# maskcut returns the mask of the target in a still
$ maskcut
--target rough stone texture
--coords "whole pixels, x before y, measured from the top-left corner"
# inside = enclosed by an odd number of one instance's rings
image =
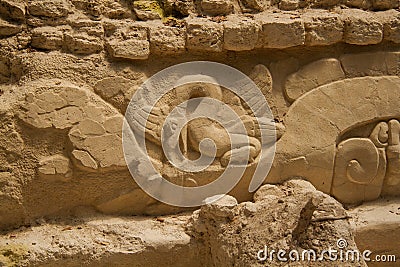
[[[303,16],[305,29],[305,44],[311,46],[329,45],[337,43],[341,41],[343,37],[343,33],[344,27],[343,23],[339,15],[330,13],[308,12]]]
[[[103,50],[102,39],[99,38],[94,36],[89,36],[88,34],[84,33],[72,34],[66,33],[64,39],[65,37],[65,42],[67,50],[73,53],[80,54],[90,54],[97,53]]]
[[[232,0],[201,0],[200,4],[201,8],[204,13],[205,14],[213,16],[222,15],[227,15],[233,12],[233,5],[231,1]]]
[[[62,155],[53,155],[55,156],[51,156],[43,158],[39,161],[39,165],[38,172],[42,177],[52,179],[57,179],[63,181],[67,181],[71,178],[72,174],[72,171],[69,158],[66,157]]]
[[[266,15],[262,15],[257,17],[257,19],[260,23],[262,28],[260,34],[260,38],[264,48],[277,48],[281,49],[296,46],[303,45],[305,40],[305,30],[303,21],[300,19],[291,17],[290,15],[281,15],[270,14]]]
[[[139,1],[134,1],[133,4],[133,11],[134,9],[136,16],[141,20],[145,20],[143,21],[150,20],[161,19],[162,15],[163,17],[163,12],[158,2],[154,1],[141,0]]]
[[[254,49],[256,45],[258,40],[259,30],[259,26],[254,20],[250,20],[246,19],[237,18],[224,22],[224,47],[226,50],[239,51],[250,50]]]
[[[143,27],[139,26],[130,25],[123,28],[118,29],[109,39],[107,42],[107,46],[111,55],[116,58],[135,59],[147,59],[150,53],[150,45],[148,40],[148,36],[147,29]]]
[[[107,266],[111,264],[121,266],[263,266],[284,266],[288,263],[275,261],[262,262],[257,260],[257,254],[267,246],[270,250],[274,248],[288,250],[295,249],[300,252],[307,249],[313,249],[318,255],[325,249],[337,249],[337,239],[344,239],[347,243],[346,249],[357,249],[348,219],[347,213],[340,204],[332,198],[318,191],[309,183],[299,180],[292,180],[283,185],[266,185],[257,190],[255,202],[245,202],[238,204],[235,198],[226,196],[216,202],[209,203],[193,213],[153,218],[133,217],[122,217],[116,218],[103,216],[90,209],[82,208],[63,221],[43,218],[36,221],[34,225],[16,230],[0,235],[0,263],[8,265],[27,266],[35,265],[46,266],[62,265],[69,266],[80,264],[87,266]],[[334,266],[330,260],[326,259],[322,261],[308,262],[308,266]],[[349,261],[341,262],[341,266],[366,266],[363,261],[357,263]],[[304,266],[304,262],[291,262],[291,266]],[[86,214],[85,218],[78,217],[81,214]]]
[[[60,49],[63,45],[63,38],[64,38],[62,29],[60,29],[49,27],[42,27],[34,29],[32,36],[32,46],[36,48],[50,50],[56,50]]]
[[[339,80],[344,79],[345,75],[340,64],[339,60],[335,59],[321,59],[323,60],[316,61],[309,64],[300,69],[298,72],[292,74],[287,78],[286,83],[285,89],[286,95],[291,102],[295,100],[305,93],[319,86]]]
[[[1,0],[0,3],[0,14],[1,14],[11,19],[18,20],[24,20],[25,16],[25,1],[21,0]]]
[[[9,36],[14,35],[22,31],[21,27],[18,25],[12,24],[4,20],[0,19],[0,37],[5,37]]]
[[[381,22],[377,18],[373,16],[369,13],[358,10],[351,9],[353,10],[345,10],[344,12],[343,19],[345,23],[344,36],[344,40],[346,43],[353,44],[361,45],[376,44],[381,42],[383,38],[383,26]]]
[[[340,60],[347,77],[375,76],[388,75],[400,75],[400,53],[396,52],[378,52],[376,53],[345,54],[341,56]]]
[[[28,6],[28,11],[30,15],[37,16],[51,17],[52,18],[63,17],[67,15],[71,7],[67,3],[67,1],[61,0],[36,0],[32,1],[29,1]]]
[[[288,252],[293,249],[298,250],[300,254],[304,250],[312,249],[319,253],[327,247],[336,247],[337,239],[345,239],[348,244],[347,249],[357,249],[346,212],[339,203],[332,198],[316,190],[309,183],[301,181],[291,181],[281,186],[266,185],[267,191],[262,186],[257,192],[255,202],[244,202],[237,205],[232,197],[228,197],[216,202],[213,206],[205,205],[199,210],[193,213],[188,233],[196,240],[200,241],[205,250],[201,252],[205,266],[285,266],[286,262],[279,262],[275,255],[274,260],[267,260],[263,261],[257,260],[257,254],[267,246],[270,253],[272,249],[277,251],[281,249]],[[332,266],[332,262],[326,259],[318,262],[307,262],[307,266]],[[341,262],[341,266],[353,266],[357,264],[361,266],[366,266],[365,262],[350,262]],[[304,266],[304,262],[290,262],[291,266]]]
[[[383,24],[384,34],[384,39],[396,43],[400,43],[400,13],[393,10],[389,10],[391,11],[380,12],[378,13],[378,17]]]
[[[209,51],[218,52],[222,51],[223,43],[223,26],[217,23],[213,22],[203,19],[197,19],[187,19],[187,40],[186,44],[188,49],[191,50]]]
[[[234,1],[230,16],[206,16],[201,9],[201,2],[170,0],[159,5],[163,9],[154,21],[137,21],[148,17],[138,17],[131,2],[112,0],[18,1],[0,0],[0,226],[1,230],[30,225],[57,217],[63,222],[77,211],[79,218],[87,217],[92,209],[114,216],[129,215],[157,215],[177,213],[186,209],[168,206],[151,198],[136,184],[126,167],[121,145],[121,127],[125,111],[132,96],[143,82],[157,72],[174,64],[196,60],[221,62],[248,74],[261,91],[256,101],[267,100],[273,113],[278,142],[271,172],[264,182],[278,183],[293,177],[301,177],[312,182],[316,188],[330,194],[343,203],[356,204],[385,196],[398,196],[400,191],[400,136],[399,85],[398,10],[374,11],[389,8],[390,1],[381,2],[367,1],[366,11],[348,8],[336,1]],[[258,123],[242,99],[225,88],[200,83],[176,88],[162,98],[152,112],[145,135],[146,143],[153,165],[168,181],[189,186],[204,185],[217,179],[226,168],[228,160],[247,160],[246,170],[238,185],[230,193],[239,204],[231,198],[208,204],[202,209],[218,221],[224,216],[242,219],[233,213],[240,208],[247,217],[256,214],[260,201],[285,203],[286,193],[278,186],[266,185],[255,194],[256,203],[248,202],[253,197],[248,187],[257,166],[260,149],[260,128],[272,126],[272,119]],[[181,136],[182,148],[189,158],[199,158],[199,143],[206,138],[216,141],[217,157],[209,168],[199,173],[189,173],[178,170],[168,162],[160,145],[161,123],[177,103],[197,96],[210,96],[224,102],[238,114],[247,131],[234,141],[234,150],[229,146],[230,140],[223,129],[207,120],[190,121]],[[54,254],[67,257],[60,265],[77,265],[77,261],[101,266],[122,258],[126,262],[152,258],[157,248],[133,258],[135,252],[115,249],[118,255],[95,256],[84,249],[59,249],[55,242]],[[293,223],[308,200],[304,193],[299,205],[276,212],[285,216],[288,210],[293,216],[285,217],[285,222]],[[0,247],[0,260],[13,261],[7,255],[20,255],[25,249]],[[329,239],[318,233],[303,239],[317,244]],[[314,211],[315,221],[333,218],[330,212]],[[334,209],[335,218],[346,216],[336,203],[326,204]],[[280,218],[265,207],[263,221],[271,222],[270,217]],[[229,264],[233,256],[225,256],[225,245],[217,247]],[[117,246],[121,235],[112,235],[111,247]],[[249,137],[250,145],[235,141]],[[249,148],[250,156],[243,156],[242,148]],[[151,90],[140,99],[145,99],[158,90]],[[49,256],[48,265],[53,266],[58,264]],[[312,186],[303,182],[302,186],[312,191]],[[36,245],[29,245],[29,250],[34,254]],[[106,245],[98,245],[106,247],[98,255],[111,249]],[[234,243],[227,233],[224,240]],[[135,175],[142,174],[140,165]],[[167,86],[162,81],[157,88]],[[188,265],[200,265],[198,260]],[[286,13],[278,8],[293,10]],[[214,112],[224,119],[225,115]]]
[[[358,206],[349,210],[349,214],[352,218],[351,223],[354,229],[355,239],[360,250],[370,250],[373,252],[370,259],[375,259],[376,254],[387,255],[394,255],[397,262],[400,255],[400,233],[398,229],[398,223],[400,215],[400,211],[399,209],[400,203],[398,199],[392,199],[382,199],[378,200]],[[368,266],[381,266],[382,262],[368,262]],[[395,266],[396,264],[393,260],[384,264]]]
[[[181,28],[165,26],[161,25],[156,25],[158,26],[151,27],[149,31],[150,47],[150,51],[155,54],[162,55],[167,55],[181,53],[185,51],[186,35],[185,30]]]

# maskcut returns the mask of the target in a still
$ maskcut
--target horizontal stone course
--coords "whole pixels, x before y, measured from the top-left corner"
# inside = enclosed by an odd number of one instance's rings
[[[328,46],[343,42],[348,44],[360,46],[378,44],[382,42],[400,43],[400,12],[395,9],[375,12],[361,10],[357,8],[334,9],[330,11],[315,8],[307,9],[303,12],[291,11],[266,10],[257,14],[231,14],[227,16],[208,17],[204,16],[199,17],[192,14],[183,19],[170,18],[146,21],[134,21],[134,18],[112,19],[106,18],[91,18],[81,14],[71,13],[62,0],[53,1],[51,5],[44,7],[41,1],[32,1],[27,7],[32,9],[37,16],[28,13],[26,21],[27,26],[17,20],[18,16],[9,10],[0,22],[0,36],[4,38],[11,37],[22,32],[30,35],[32,48],[47,50],[62,50],[73,54],[86,55],[105,52],[112,58],[119,58],[133,60],[146,60],[151,54],[158,55],[172,55],[187,52],[199,52],[250,51],[256,49],[285,49],[298,46]],[[291,1],[285,1],[283,5],[289,5]],[[11,15],[15,15],[15,19],[8,19]],[[17,4],[13,10],[18,13]],[[4,13],[0,8],[0,14]]]

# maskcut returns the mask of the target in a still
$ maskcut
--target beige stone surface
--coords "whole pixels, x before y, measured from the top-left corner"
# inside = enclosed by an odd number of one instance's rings
[[[384,256],[394,255],[397,261],[400,255],[399,246],[400,234],[398,226],[400,214],[399,210],[400,204],[399,199],[388,198],[384,198],[378,200],[360,205],[349,210],[349,214],[352,218],[350,221],[353,228],[354,229],[355,239],[360,250],[371,250],[372,252],[371,259],[375,259],[375,255],[386,255]],[[368,262],[368,266],[380,266],[384,263],[374,261],[376,262]],[[397,262],[390,261],[386,262],[385,265],[392,266],[396,266]]]
[[[258,41],[259,34],[260,28],[259,24],[252,20],[234,17],[230,20],[224,22],[224,49],[228,50],[237,51],[251,50],[254,49]]]
[[[305,40],[305,31],[304,24],[302,20],[298,18],[294,18],[288,14],[281,15],[279,14],[263,14],[257,17],[257,18],[262,28],[260,34],[261,41],[264,48],[276,48],[280,49],[302,45],[304,44]]]
[[[204,13],[208,15],[214,16],[219,15],[227,15],[233,12],[233,4],[231,0],[201,0],[200,3],[201,8]]]
[[[42,27],[34,29],[32,36],[32,46],[36,48],[50,50],[56,50],[61,48],[63,44],[63,33],[62,29],[60,29],[49,27]]]
[[[149,30],[150,52],[159,55],[164,55],[177,54],[181,53],[185,51],[186,37],[186,31],[181,28],[165,26],[161,25],[153,26]]]
[[[400,75],[400,54],[397,52],[376,52],[374,53],[345,54],[340,57],[340,60],[347,77],[375,76],[388,75]]]
[[[189,50],[207,51],[218,52],[222,51],[223,43],[223,26],[217,23],[203,19],[193,18],[195,19],[189,19],[186,21],[187,33],[187,38],[186,45]]]
[[[213,206],[205,205],[193,213],[187,232],[204,247],[209,248],[201,253],[205,266],[266,266],[285,266],[286,262],[281,262],[275,258],[271,260],[267,259],[263,261],[257,260],[257,254],[264,251],[266,245],[268,248],[268,252],[282,250],[289,251],[293,249],[300,252],[309,249],[314,249],[318,254],[326,247],[336,247],[336,243],[339,238],[345,239],[348,245],[347,249],[357,249],[346,212],[336,200],[316,190],[309,183],[301,181],[292,181],[279,186],[264,185],[269,188],[265,191],[263,186],[255,193],[262,195],[253,202],[245,202],[235,205],[235,200],[228,196],[216,202]],[[323,260],[318,262],[308,261],[307,266],[332,266],[331,262]],[[348,261],[339,266],[366,266],[364,261],[356,262]],[[304,266],[304,262],[291,262],[291,266]]]
[[[51,17],[53,18],[62,17],[66,16],[71,8],[67,1],[61,0],[45,0],[41,1],[37,0],[32,0],[34,1],[29,1],[28,6],[28,11],[30,15],[37,16]]]
[[[139,25],[131,25],[124,27],[117,30],[115,32],[109,39],[106,43],[110,54],[115,58],[136,59],[147,59],[150,53],[150,45],[148,39],[148,33],[147,28],[143,27]]]
[[[287,98],[288,96],[289,101],[293,101],[309,91],[315,88],[325,84],[346,78],[340,63],[338,59],[321,59],[321,60],[315,61],[303,67],[297,72],[292,74],[287,78],[285,86],[285,91]]]
[[[383,37],[383,25],[374,15],[367,12],[351,9],[353,10],[344,10],[342,20],[343,18],[345,27],[344,29],[344,41],[350,44],[363,45],[376,44],[381,42]]]
[[[316,11],[314,12],[308,12],[303,15],[305,31],[305,44],[311,46],[331,45],[342,41],[343,36],[344,26],[343,22],[338,14],[321,12]]]
[[[0,19],[0,35],[1,37],[5,37],[9,36],[14,35],[22,31],[21,27],[18,25],[12,24],[2,19]]]

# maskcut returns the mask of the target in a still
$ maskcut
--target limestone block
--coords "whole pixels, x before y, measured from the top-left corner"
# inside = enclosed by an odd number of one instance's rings
[[[138,0],[140,1],[134,1],[133,4],[133,9],[135,13],[140,20],[145,20],[143,21],[150,20],[161,19],[163,16],[163,11],[158,1]]]
[[[149,35],[150,43],[150,49],[151,53],[162,55],[181,53],[185,51],[186,33],[185,29],[160,25],[150,27]]]
[[[37,16],[41,16],[55,18],[67,16],[71,7],[68,3],[67,1],[61,0],[32,0],[34,1],[29,1],[28,6],[28,10],[30,15]]]
[[[22,31],[22,30],[21,26],[13,24],[10,23],[0,18],[0,37],[5,37],[9,36],[14,35]]]
[[[371,0],[373,9],[377,10],[381,10],[394,9],[399,7],[400,5],[400,1],[396,0]]]
[[[215,22],[210,21],[206,19],[196,18],[192,18],[187,20],[187,48],[190,50],[204,51],[221,52],[223,45],[223,26]]]
[[[241,0],[243,1],[239,1],[245,6],[243,7],[253,10],[259,11],[263,11],[267,9],[271,4],[271,1],[269,0]]]
[[[136,59],[147,59],[150,53],[150,45],[148,39],[147,28],[137,25],[130,25],[125,28],[119,29],[110,37],[107,42],[107,46],[110,54],[115,58]]]
[[[350,9],[352,10],[344,10],[342,19],[345,21],[344,40],[346,43],[360,45],[365,45],[376,44],[381,42],[383,38],[383,26],[381,22],[370,12],[363,12],[365,11]]]
[[[285,92],[287,97],[290,102],[295,100],[305,93],[319,86],[335,81],[340,80],[345,78],[345,75],[340,65],[340,61],[336,59],[331,58],[329,59],[324,59],[313,62],[301,68],[299,71],[292,74],[287,78],[285,85]]]
[[[0,0],[0,14],[8,18],[14,19],[17,20],[24,20],[25,16],[25,1],[23,0]]]
[[[53,178],[55,180],[67,181],[72,175],[72,171],[69,158],[65,157],[64,155],[58,154],[56,155],[50,156],[42,158],[39,162],[38,172],[41,177],[49,178]]]
[[[283,10],[297,10],[299,7],[299,0],[281,0],[279,4],[279,8]]]
[[[309,11],[303,15],[305,30],[305,44],[309,46],[330,45],[337,43],[341,41],[343,37],[344,26],[342,21],[339,15],[331,13],[325,12],[315,12]]]
[[[341,63],[345,72],[347,77],[373,76],[392,75],[400,75],[400,53],[396,52],[373,52],[371,53],[347,54],[342,55],[340,58]]]
[[[65,45],[68,51],[79,54],[91,54],[100,52],[103,48],[102,41],[99,37],[91,36],[85,33],[66,33],[64,37]]]
[[[42,27],[38,28],[35,28],[32,33],[32,47],[41,49],[52,50],[56,50],[61,48],[63,44],[63,32],[59,28],[49,27]]]
[[[390,11],[378,12],[377,13],[378,17],[381,22],[382,22],[384,31],[384,40],[391,41],[395,43],[400,43],[400,12],[393,10],[388,10]]]
[[[230,19],[224,23],[224,47],[226,50],[239,51],[250,50],[254,49],[256,45],[258,40],[259,30],[259,25],[253,20],[243,18],[239,17],[234,18]]]
[[[310,6],[314,8],[327,8],[335,6],[339,4],[341,4],[342,0],[311,0]]]
[[[183,16],[189,16],[187,15],[192,14],[196,13],[196,8],[193,0],[163,0],[163,4],[164,12],[167,14],[165,15],[179,14]]]
[[[367,0],[345,0],[344,3],[346,5],[349,7],[351,7],[363,9],[367,9],[371,8],[371,1]]]
[[[221,15],[227,15],[233,12],[233,5],[231,1],[232,0],[201,0],[200,4],[203,12],[208,15],[214,16]]]
[[[305,38],[305,30],[303,21],[301,19],[295,18],[285,14],[262,14],[256,18],[260,23],[262,28],[260,36],[264,48],[276,48],[280,49],[302,45],[304,44]]]
[[[237,200],[232,196],[228,195],[225,195],[217,200],[215,200],[216,198],[221,196],[210,197],[204,200],[204,205],[202,206],[201,213],[203,216],[211,218],[212,217],[233,218],[234,214],[234,209],[238,204]]]

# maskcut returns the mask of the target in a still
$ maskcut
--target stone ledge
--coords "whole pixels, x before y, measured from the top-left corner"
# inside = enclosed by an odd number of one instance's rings
[[[235,14],[217,17],[198,17],[190,16],[182,20],[173,19],[169,20],[135,21],[128,19],[118,20],[106,19],[95,21],[74,15],[65,18],[61,24],[57,26],[47,25],[39,27],[34,27],[28,32],[32,39],[31,47],[48,51],[59,50],[75,54],[88,55],[107,51],[111,57],[132,60],[146,60],[151,54],[165,56],[183,53],[187,51],[201,53],[235,51],[250,51],[256,49],[285,49],[298,46],[303,47],[328,46],[340,43],[344,43],[363,46],[377,44],[383,42],[400,43],[400,12],[395,10],[376,12],[348,9],[330,11],[319,9],[310,9],[303,12],[268,11],[256,14]],[[14,35],[24,29],[24,25],[12,24],[4,20],[4,25],[11,25],[4,35]]]

